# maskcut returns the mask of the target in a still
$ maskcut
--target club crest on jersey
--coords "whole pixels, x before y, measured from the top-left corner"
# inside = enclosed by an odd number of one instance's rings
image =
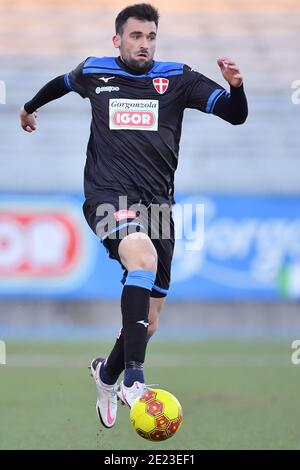
[[[169,79],[160,77],[158,78],[153,79],[153,84],[156,90],[159,94],[163,94],[167,91],[169,84]]]

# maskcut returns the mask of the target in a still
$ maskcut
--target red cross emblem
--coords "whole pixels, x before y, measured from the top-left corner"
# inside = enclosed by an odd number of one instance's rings
[[[169,80],[165,78],[156,78],[154,79],[153,80],[153,84],[156,90],[159,94],[161,94],[165,93],[168,88],[169,84]]]

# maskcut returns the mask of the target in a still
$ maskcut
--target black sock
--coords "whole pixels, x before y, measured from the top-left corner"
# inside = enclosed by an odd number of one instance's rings
[[[147,337],[148,319],[150,299],[150,291],[142,287],[131,285],[125,285],[123,289],[121,304],[123,320],[124,350],[125,369],[124,384],[129,387],[132,386],[135,381],[144,382],[143,365],[145,358],[147,343]]]
[[[124,336],[122,330],[121,330],[117,338],[114,346],[111,352],[106,361],[105,366],[105,372],[108,374],[112,381],[113,384],[124,370],[125,368],[124,345]],[[147,336],[146,340],[147,344],[151,338],[151,336]]]
[[[125,374],[124,383],[127,387],[133,385],[134,381],[144,382],[143,367],[147,343],[148,319],[150,300],[150,295],[155,277],[155,273],[144,270],[136,270],[128,273],[125,285],[123,289],[121,300],[121,306],[123,321],[123,327],[119,336],[105,364],[105,371],[109,376],[114,377],[119,376],[125,367]]]
[[[122,329],[110,354],[107,359],[105,367],[106,372],[112,377],[119,376],[123,371],[125,367],[124,348],[124,337]]]

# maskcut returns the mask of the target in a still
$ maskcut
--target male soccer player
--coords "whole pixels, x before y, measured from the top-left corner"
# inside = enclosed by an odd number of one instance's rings
[[[235,125],[244,123],[247,116],[247,103],[243,88],[243,78],[234,60],[224,57],[217,60],[221,73],[230,86],[230,94],[221,86],[182,63],[154,61],[159,14],[153,6],[141,3],[127,7],[118,14],[115,24],[116,28],[113,43],[120,53],[119,57],[89,57],[71,72],[56,78],[44,86],[31,101],[27,102],[21,110],[21,127],[29,133],[36,129],[36,112],[39,107],[72,91],[90,100],[92,109],[91,133],[87,149],[84,184],[86,199],[83,208],[87,222],[104,244],[111,258],[117,259],[125,270],[123,280],[124,285],[121,298],[122,329],[108,358],[95,358],[91,364],[91,371],[96,382],[98,395],[96,407],[99,419],[108,428],[113,426],[117,417],[117,397],[131,408],[133,401],[146,390],[143,370],[147,341],[157,328],[158,318],[169,288],[171,263],[174,245],[174,234],[171,210],[174,200],[174,175],[177,165],[183,113],[185,108],[194,108],[206,113],[211,113]],[[153,209],[155,204],[163,205],[163,219],[168,221],[169,236],[163,236],[162,221]],[[124,379],[118,388],[116,381],[125,368]],[[119,196],[128,198],[119,205]],[[106,207],[113,207],[113,211],[104,212]],[[156,237],[150,233],[154,224]]]

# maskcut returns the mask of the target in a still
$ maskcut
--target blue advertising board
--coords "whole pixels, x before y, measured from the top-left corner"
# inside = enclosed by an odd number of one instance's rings
[[[173,213],[176,229],[176,242],[172,270],[172,281],[169,296],[170,300],[238,300],[271,301],[300,298],[300,197],[223,195],[219,194],[178,194]],[[116,299],[120,297],[122,271],[117,261],[109,259],[100,241],[87,225],[82,212],[83,196],[76,194],[17,194],[1,193],[0,198],[0,298],[109,299]]]

